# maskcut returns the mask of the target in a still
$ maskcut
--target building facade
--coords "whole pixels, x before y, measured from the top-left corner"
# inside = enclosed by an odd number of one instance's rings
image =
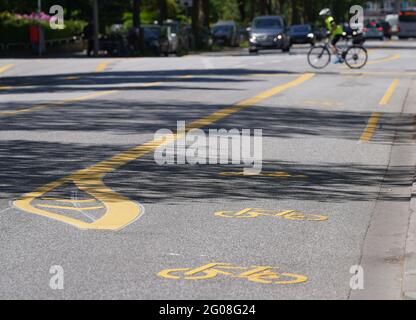
[[[366,4],[366,13],[372,15],[372,14],[377,15],[386,14],[397,13],[396,2],[397,1],[391,0],[381,0],[377,1],[368,1]],[[416,0],[409,0],[405,1],[400,1],[400,9],[403,10],[412,10],[412,9],[416,10]]]

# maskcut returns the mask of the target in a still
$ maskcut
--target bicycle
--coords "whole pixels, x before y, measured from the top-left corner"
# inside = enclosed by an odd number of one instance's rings
[[[368,59],[368,53],[366,49],[360,44],[356,44],[348,45],[349,39],[350,38],[346,38],[346,47],[341,52],[341,56],[348,67],[352,69],[360,69],[364,67],[367,63]],[[330,48],[329,41],[328,39],[324,45],[315,46],[310,49],[308,56],[308,62],[313,68],[318,69],[322,69],[326,67],[331,61],[332,54]]]

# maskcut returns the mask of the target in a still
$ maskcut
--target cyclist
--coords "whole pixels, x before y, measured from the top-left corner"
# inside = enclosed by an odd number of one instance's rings
[[[331,10],[328,8],[324,8],[326,9],[321,10],[319,14],[319,15],[325,19],[325,24],[330,36],[331,50],[332,48],[333,53],[336,57],[334,63],[343,63],[343,59],[339,53],[339,51],[336,45],[342,37],[343,35],[343,30],[342,26],[336,24],[335,20],[332,15]]]

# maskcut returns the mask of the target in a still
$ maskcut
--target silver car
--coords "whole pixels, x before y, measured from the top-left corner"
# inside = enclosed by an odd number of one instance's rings
[[[263,49],[280,49],[286,52],[290,51],[291,42],[290,41],[289,31],[285,24],[284,19],[280,16],[262,16],[254,19],[252,26],[249,30],[250,35],[249,38],[249,52],[253,53]]]

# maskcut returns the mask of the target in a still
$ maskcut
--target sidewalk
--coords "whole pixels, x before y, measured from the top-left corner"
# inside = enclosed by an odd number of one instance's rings
[[[405,253],[404,257],[405,257],[404,263],[403,278],[402,293],[404,299],[412,299],[416,300],[416,180],[413,185],[412,192],[412,197],[410,203],[410,212],[409,225],[406,242]],[[416,80],[414,80],[413,85],[409,94],[409,101],[416,101]]]
[[[403,295],[404,299],[409,299],[416,300],[416,181],[413,186],[412,193],[412,198],[410,206],[411,216],[410,215],[409,228],[406,242],[405,257],[404,266],[403,289]]]

